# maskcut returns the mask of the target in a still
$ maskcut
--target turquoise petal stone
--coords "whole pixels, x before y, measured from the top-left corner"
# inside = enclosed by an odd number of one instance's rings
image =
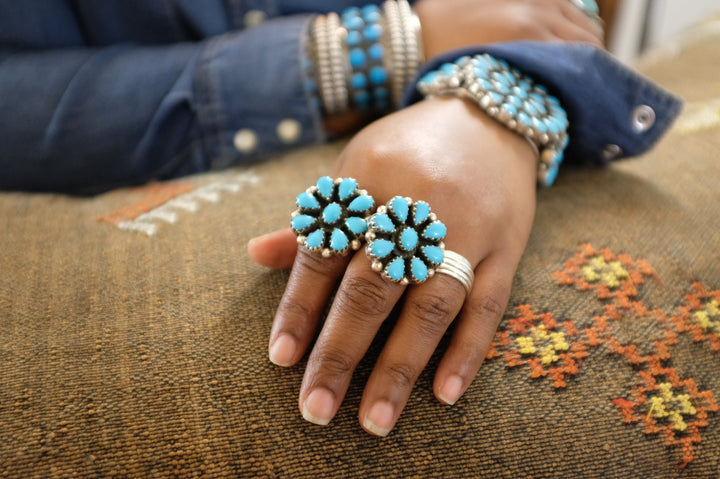
[[[371,209],[374,205],[374,201],[372,197],[368,195],[360,195],[351,202],[348,207],[349,211],[359,212],[363,212]]]
[[[414,224],[418,225],[425,221],[429,215],[430,211],[430,207],[429,204],[423,201],[420,201],[415,204],[414,211]]]
[[[342,213],[342,209],[340,205],[336,203],[332,203],[324,209],[322,214],[323,220],[326,224],[333,224],[338,221]]]
[[[388,276],[395,281],[399,281],[404,277],[405,269],[404,258],[398,257],[389,264],[386,269]]]
[[[373,255],[378,258],[383,258],[389,255],[393,251],[394,247],[394,243],[387,240],[379,239],[371,243],[370,248]]]
[[[312,195],[306,192],[304,192],[297,196],[296,203],[298,207],[310,209],[319,208],[320,206],[316,198]]]
[[[402,233],[400,239],[400,243],[403,249],[407,251],[411,251],[417,246],[418,240],[418,234],[414,229],[410,228],[406,228]]]
[[[391,207],[394,212],[400,221],[403,223],[407,220],[409,209],[407,201],[403,197],[395,196],[391,201]]]
[[[345,233],[338,229],[334,229],[331,237],[330,246],[333,250],[338,251],[342,251],[346,249],[348,245],[349,241]]]
[[[313,249],[318,248],[322,246],[324,241],[324,232],[322,229],[318,229],[309,235],[306,239],[305,243],[308,248]]]
[[[395,232],[395,226],[391,220],[386,214],[378,213],[373,216],[373,222],[375,226],[381,231],[386,232]]]
[[[428,270],[426,266],[423,261],[416,257],[413,257],[411,264],[411,271],[413,276],[416,281],[421,282],[426,280],[428,276]]]
[[[517,116],[517,121],[522,125],[527,126],[531,126],[531,119],[526,113],[522,112],[520,112]]]
[[[425,230],[422,234],[427,239],[439,240],[444,238],[447,232],[446,226],[441,222],[438,221],[430,224]]]
[[[442,263],[444,259],[444,253],[442,249],[438,247],[434,246],[426,246],[421,249],[428,260],[434,264],[438,265]]]
[[[364,233],[367,229],[367,223],[364,219],[356,217],[350,217],[345,220],[346,225],[351,232],[358,235]]]
[[[319,191],[325,198],[329,200],[332,194],[334,184],[333,179],[328,176],[325,176],[320,178],[317,182],[317,186]]]
[[[291,225],[293,229],[297,231],[301,231],[305,229],[316,222],[316,218],[306,215],[299,215],[292,218]]]
[[[356,180],[352,178],[346,178],[341,181],[339,186],[338,191],[340,199],[344,199],[350,196],[354,192],[358,185]]]

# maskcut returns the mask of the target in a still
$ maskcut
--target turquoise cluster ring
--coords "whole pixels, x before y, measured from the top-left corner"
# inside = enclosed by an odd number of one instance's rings
[[[432,277],[445,258],[443,240],[447,233],[446,227],[431,211],[429,204],[423,201],[414,202],[411,198],[396,196],[385,205],[380,206],[368,221],[366,254],[372,262],[372,269],[385,278],[403,285],[421,283]]]
[[[357,181],[352,178],[339,178],[335,179],[325,176],[318,179],[317,184],[310,187],[296,198],[297,209],[292,213],[291,227],[297,238],[298,243],[312,252],[327,258],[334,255],[345,255],[351,250],[359,250],[368,227],[368,218],[374,206],[374,200],[365,190],[359,189]]]

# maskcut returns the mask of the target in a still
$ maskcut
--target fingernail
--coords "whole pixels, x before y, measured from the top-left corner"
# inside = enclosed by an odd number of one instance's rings
[[[333,417],[334,407],[334,396],[329,390],[322,388],[318,388],[311,392],[303,404],[302,415],[305,420],[318,425],[327,425]]]
[[[269,349],[269,357],[270,361],[279,366],[286,367],[292,366],[297,348],[297,344],[294,338],[287,334],[283,333],[278,336]]]
[[[252,247],[255,242],[256,242],[258,238],[257,237],[255,238],[251,238],[248,242],[248,247]]]
[[[394,408],[390,402],[382,400],[376,402],[371,408],[365,417],[363,423],[363,427],[367,430],[379,436],[384,437],[388,435],[392,428],[394,423]]]
[[[455,404],[462,394],[463,382],[462,378],[457,375],[451,375],[445,381],[438,394],[438,398],[449,405]]]

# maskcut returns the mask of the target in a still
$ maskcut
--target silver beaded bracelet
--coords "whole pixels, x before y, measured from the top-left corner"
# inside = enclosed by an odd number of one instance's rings
[[[321,107],[327,115],[331,115],[341,113],[349,109],[353,100],[350,94],[351,88],[358,88],[350,83],[353,70],[350,60],[350,51],[346,43],[349,32],[335,12],[327,15],[318,15],[313,23],[308,44],[308,58],[310,65],[306,70],[311,84],[316,88]],[[396,108],[400,106],[404,89],[413,79],[423,61],[423,53],[420,22],[412,10],[407,0],[387,0],[382,7],[382,15],[376,22],[382,32],[378,44],[383,50],[381,73],[386,75],[392,101]],[[378,90],[382,90],[381,85],[373,90],[377,95]]]

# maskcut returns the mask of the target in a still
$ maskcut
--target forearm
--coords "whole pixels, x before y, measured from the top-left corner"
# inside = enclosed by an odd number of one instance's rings
[[[0,65],[0,123],[0,166],[5,173],[0,178],[0,188],[78,192],[96,192],[122,185],[138,183],[227,166],[255,159],[270,151],[323,140],[320,117],[306,92],[301,64],[308,17],[290,17],[276,20],[250,30],[217,37],[201,43],[136,47],[121,45],[98,49],[66,49],[32,53],[8,51]],[[293,128],[278,128],[284,120]]]

